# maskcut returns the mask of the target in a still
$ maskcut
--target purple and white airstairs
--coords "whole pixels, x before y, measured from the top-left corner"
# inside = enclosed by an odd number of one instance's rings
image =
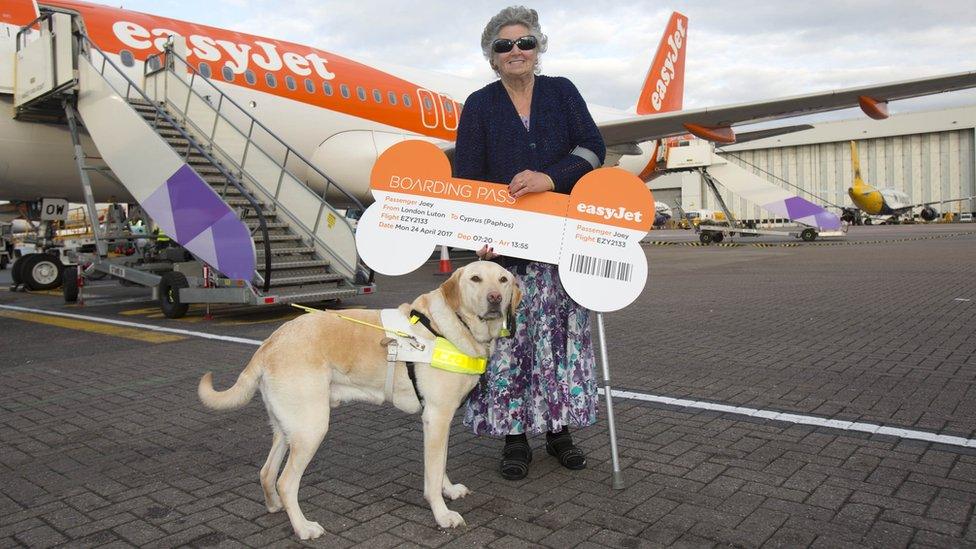
[[[741,235],[764,235],[787,236],[809,241],[822,237],[845,237],[847,227],[837,215],[814,203],[790,192],[729,161],[715,153],[713,144],[706,141],[691,141],[668,149],[667,166],[668,171],[689,170],[698,171],[728,220],[728,225],[705,222],[700,223],[696,229],[703,244],[722,241],[726,237]],[[736,220],[719,190],[719,185],[733,194],[761,207],[769,213],[772,219],[789,219],[789,225],[778,224],[774,227],[747,227],[741,222]]]
[[[153,288],[165,315],[174,318],[185,314],[190,303],[230,303],[262,305],[295,302],[314,302],[373,292],[372,273],[358,258],[352,224],[329,200],[362,211],[362,205],[187,63],[183,41],[168,46],[164,52],[147,60],[141,77],[123,68],[117,55],[104,53],[86,37],[80,24],[71,14],[49,12],[21,30],[16,39],[19,94],[15,93],[15,117],[22,121],[68,122],[92,226],[99,227],[84,155],[78,135],[82,124],[116,179],[166,235],[190,253],[149,264],[125,258],[108,259],[106,243],[96,229],[96,253],[78,260],[92,263],[87,272],[103,272],[117,278]],[[314,191],[296,173],[326,181],[325,192]],[[71,289],[71,275],[64,276],[66,300]]]

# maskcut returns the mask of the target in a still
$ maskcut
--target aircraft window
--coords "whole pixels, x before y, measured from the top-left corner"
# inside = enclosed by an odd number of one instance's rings
[[[234,82],[234,74],[232,69],[228,66],[224,66],[222,69],[222,75],[225,81],[230,82]]]
[[[433,104],[432,100],[428,97],[424,97],[423,99],[424,107],[429,110],[433,108]]]
[[[266,83],[268,87],[275,88],[277,85],[276,77],[273,73],[267,72],[266,75]]]
[[[211,70],[209,65],[205,63],[199,63],[199,73],[206,78],[210,78],[212,74]]]
[[[152,58],[148,59],[148,63],[151,70],[156,71],[154,70],[159,70],[161,67],[160,57],[152,57]]]
[[[397,103],[397,96],[395,92],[390,91],[388,95],[388,99],[390,104],[395,106]]]
[[[444,103],[444,108],[446,113],[453,113],[454,111],[453,104],[454,103],[449,100],[445,100]]]
[[[332,96],[333,94],[333,88],[330,82],[323,82],[323,92],[328,96]]]
[[[341,84],[340,87],[340,92],[342,96],[342,97],[347,99],[350,98],[350,91],[347,85],[345,84]]]
[[[365,89],[361,86],[357,86],[357,95],[361,101],[365,101],[366,99],[366,94]]]
[[[373,91],[373,96],[374,100],[378,103],[382,103],[382,94],[379,90],[375,89]]]
[[[250,69],[247,69],[244,74],[246,82],[251,85],[254,85],[256,82],[256,76],[254,72]]]
[[[403,104],[406,108],[410,108],[411,106],[411,100],[409,95],[407,94],[403,94]]]
[[[297,87],[296,81],[295,80],[292,76],[288,75],[285,78],[285,83],[288,89],[294,91]]]
[[[305,84],[306,91],[309,93],[315,93],[315,85],[312,81],[311,79],[306,78],[304,82]]]
[[[122,64],[127,67],[133,67],[135,63],[134,64],[134,59],[133,54],[129,51],[124,49],[120,51],[120,56]]]

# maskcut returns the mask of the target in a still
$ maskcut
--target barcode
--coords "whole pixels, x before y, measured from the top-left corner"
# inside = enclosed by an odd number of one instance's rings
[[[577,254],[571,254],[570,270],[574,272],[618,280],[621,281],[630,281],[633,268],[632,264],[616,261]]]

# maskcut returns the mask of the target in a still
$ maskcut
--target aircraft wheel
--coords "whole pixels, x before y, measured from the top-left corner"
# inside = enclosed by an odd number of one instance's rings
[[[64,300],[67,303],[74,303],[78,301],[79,291],[76,266],[70,266],[64,269],[62,279],[62,285]]]
[[[712,238],[713,242],[718,243],[722,242],[724,239],[724,234],[719,232],[714,234]]]
[[[816,230],[812,228],[805,228],[801,233],[801,238],[803,241],[810,242],[815,241],[818,235]]]
[[[57,257],[43,253],[37,253],[28,255],[21,269],[21,277],[28,288],[33,291],[38,291],[54,289],[60,286],[62,282],[62,275],[64,268],[61,262]]]
[[[184,317],[188,310],[189,304],[179,302],[179,290],[188,287],[188,283],[184,274],[176,271],[171,271],[164,274],[163,275],[159,284],[159,297],[161,310],[167,318],[174,319]]]
[[[713,240],[713,235],[709,231],[705,231],[699,234],[699,239],[701,243],[706,245],[710,244]]]

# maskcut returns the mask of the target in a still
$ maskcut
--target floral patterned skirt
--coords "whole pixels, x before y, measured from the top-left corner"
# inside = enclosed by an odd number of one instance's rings
[[[557,265],[531,262],[525,266],[525,274],[515,276],[523,295],[516,316],[516,327],[512,337],[498,339],[484,375],[467,399],[464,421],[476,434],[494,436],[524,433],[539,434],[550,430],[557,431],[566,425],[581,427],[595,424],[598,401],[594,353],[591,339],[589,311],[576,303],[566,294],[559,280]]]

